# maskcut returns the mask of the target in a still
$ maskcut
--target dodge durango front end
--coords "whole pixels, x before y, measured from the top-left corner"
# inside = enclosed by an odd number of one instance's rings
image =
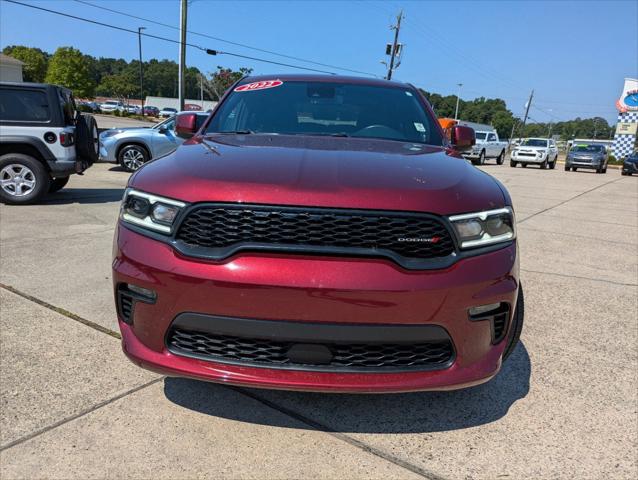
[[[178,119],[177,133],[190,138],[173,153],[145,164],[131,178],[123,201],[115,237],[113,268],[114,290],[124,352],[139,366],[167,374],[229,384],[281,389],[345,392],[387,392],[458,389],[492,379],[518,342],[523,322],[523,296],[519,282],[515,214],[509,194],[498,181],[464,161],[459,152],[473,145],[473,130],[458,126],[444,133],[422,94],[410,84],[348,77],[290,75],[244,78],[231,88],[200,130],[188,116]]]

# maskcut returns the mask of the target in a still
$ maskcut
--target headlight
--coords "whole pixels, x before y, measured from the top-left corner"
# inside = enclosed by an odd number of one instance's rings
[[[113,130],[108,130],[101,133],[101,138],[107,138],[115,135],[119,133],[120,133],[120,131],[115,129]]]
[[[125,222],[146,228],[155,231],[167,234],[172,233],[173,224],[179,213],[186,205],[185,203],[171,199],[161,197],[132,189],[127,189],[125,193],[120,211],[120,219]]]
[[[538,150],[537,153],[537,155],[542,156],[547,152],[544,150]]]
[[[515,238],[515,220],[513,211],[509,206],[501,209],[451,216],[449,219],[455,229],[460,245],[462,249],[488,245],[502,242],[509,241]]]

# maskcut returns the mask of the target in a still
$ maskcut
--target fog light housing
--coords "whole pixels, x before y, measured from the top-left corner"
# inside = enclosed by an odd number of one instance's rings
[[[136,285],[132,284],[127,284],[128,290],[141,296],[144,297],[149,300],[155,300],[157,295],[155,291]]]
[[[496,310],[500,307],[501,303],[492,303],[494,304],[489,304],[473,307],[470,308],[468,312],[471,317],[476,317]]]

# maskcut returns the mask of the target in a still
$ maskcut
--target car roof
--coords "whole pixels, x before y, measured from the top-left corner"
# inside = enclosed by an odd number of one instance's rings
[[[0,82],[0,85],[5,86],[15,87],[32,88],[46,89],[51,88],[55,88],[63,90],[69,92],[73,92],[71,90],[65,87],[53,84],[44,83],[28,82],[6,82],[2,81],[4,82]]]
[[[301,82],[323,82],[356,84],[372,86],[385,86],[407,88],[411,84],[377,78],[338,75],[316,74],[274,74],[270,75],[246,76],[240,80],[240,84],[244,84],[262,81],[273,80],[280,80],[284,82],[288,81],[292,82],[296,81]]]

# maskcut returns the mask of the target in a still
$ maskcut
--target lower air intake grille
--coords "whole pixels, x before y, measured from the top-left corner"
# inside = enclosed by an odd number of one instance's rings
[[[426,369],[438,369],[448,367],[455,353],[450,339],[419,343],[381,344],[301,344],[297,342],[247,338],[187,330],[180,328],[172,328],[167,339],[168,349],[175,354],[194,357],[206,360],[274,368],[289,368],[336,371],[351,370],[364,371]],[[325,353],[321,360],[303,362],[295,352],[297,347],[306,347],[306,350],[318,350]]]
[[[118,303],[118,307],[120,316],[124,322],[128,323],[132,323],[132,319],[134,300],[127,290],[121,287],[117,291]]]

